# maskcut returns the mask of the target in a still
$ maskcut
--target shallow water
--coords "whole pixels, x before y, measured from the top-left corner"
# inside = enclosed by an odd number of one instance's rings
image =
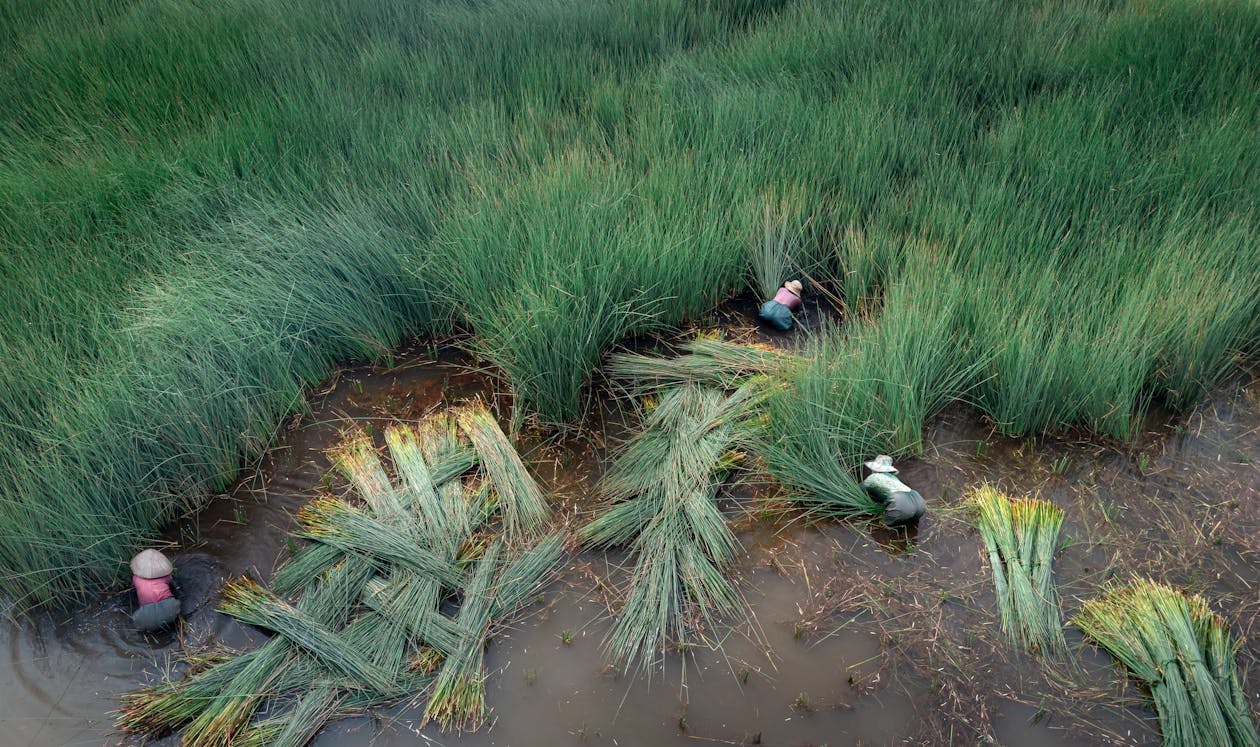
[[[1159,742],[1153,715],[1109,658],[1087,645],[1080,646],[1063,678],[1047,678],[1037,660],[1005,649],[998,626],[989,572],[961,504],[964,491],[988,479],[1015,493],[1037,493],[1067,509],[1066,546],[1055,563],[1067,616],[1106,579],[1142,573],[1202,592],[1246,640],[1241,656],[1244,673],[1260,652],[1251,634],[1260,615],[1260,537],[1256,511],[1260,506],[1260,386],[1242,377],[1188,417],[1173,421],[1155,416],[1132,446],[1069,438],[1014,440],[995,437],[970,411],[955,407],[930,425],[928,454],[904,467],[903,478],[928,498],[931,513],[911,537],[861,523],[808,527],[795,516],[744,513],[756,486],[735,486],[727,501],[748,554],[735,570],[752,619],[726,632],[720,652],[697,648],[684,669],[676,655],[648,677],[624,675],[605,665],[600,648],[609,610],[602,590],[625,579],[617,556],[577,554],[542,602],[491,644],[487,656],[492,722],[476,734],[456,735],[419,727],[419,710],[406,707],[332,724],[313,742],[324,747],[358,744],[617,745],[717,743],[787,745],[927,743],[1049,745]],[[0,744],[47,745],[135,743],[112,731],[110,714],[120,694],[172,671],[179,650],[216,641],[247,648],[264,636],[214,612],[215,594],[224,581],[247,572],[265,579],[288,552],[289,517],[319,490],[341,490],[324,453],[352,422],[373,430],[476,396],[495,399],[489,382],[452,354],[417,351],[393,369],[347,369],[312,397],[311,412],[288,421],[275,447],[223,498],[170,533],[189,623],[182,637],[145,638],[127,627],[131,598],[121,592],[61,620],[46,616],[0,627],[10,677],[0,678]],[[590,490],[608,446],[625,432],[626,415],[607,403],[594,416],[601,428],[547,443],[525,437],[527,458],[565,517],[579,523],[593,506]],[[1257,701],[1255,674],[1246,683]]]

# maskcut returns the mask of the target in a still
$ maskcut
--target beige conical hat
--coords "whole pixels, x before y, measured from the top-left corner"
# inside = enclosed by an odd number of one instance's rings
[[[867,469],[873,472],[892,473],[896,473],[899,471],[893,466],[891,457],[887,455],[879,455],[874,459],[864,463]]]
[[[146,549],[135,556],[131,561],[130,566],[133,574],[141,578],[151,579],[160,578],[171,574],[173,570],[172,564],[161,552],[151,549]]]
[[[795,295],[801,296],[803,289],[802,283],[798,280],[790,280],[784,284],[784,287]]]

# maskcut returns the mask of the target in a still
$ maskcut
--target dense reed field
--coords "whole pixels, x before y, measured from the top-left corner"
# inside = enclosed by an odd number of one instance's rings
[[[863,425],[850,440],[912,452],[924,418],[949,400],[966,397],[1010,434],[1079,425],[1123,438],[1152,403],[1189,407],[1260,338],[1260,150],[1260,8],[1246,0],[1109,2],[589,1],[234,0],[218,4],[140,0],[0,0],[0,565],[0,587],[18,607],[77,598],[115,580],[137,543],[227,480],[268,442],[273,426],[337,361],[384,354],[404,336],[471,332],[470,343],[545,421],[562,422],[580,413],[592,370],[618,339],[687,321],[755,281],[748,262],[766,235],[791,237],[793,262],[836,290],[858,322],[835,331],[795,392],[822,421]],[[784,444],[780,461],[825,444]]]

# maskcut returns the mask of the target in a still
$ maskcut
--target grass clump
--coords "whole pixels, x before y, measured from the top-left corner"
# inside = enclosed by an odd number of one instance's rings
[[[1241,686],[1235,662],[1237,646],[1224,619],[1212,612],[1203,598],[1189,595],[1153,581],[1138,578],[1126,585],[1109,589],[1103,596],[1086,602],[1074,622],[1092,639],[1122,663],[1129,672],[1151,692],[1165,744],[1201,747],[1220,745],[1255,746],[1260,741],[1251,718],[1249,702]]]
[[[973,492],[970,498],[976,509],[976,523],[983,541],[992,572],[1003,629],[1011,645],[1051,656],[1063,655],[1066,651],[1057,593],[1053,582],[1052,561],[1058,548],[1059,534],[1064,516],[1063,511],[1049,502],[1036,499],[1014,500],[985,484]]]

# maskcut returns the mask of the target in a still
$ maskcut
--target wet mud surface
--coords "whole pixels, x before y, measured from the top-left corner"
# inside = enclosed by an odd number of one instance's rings
[[[1108,580],[1147,575],[1205,595],[1243,641],[1239,664],[1255,711],[1260,697],[1255,665],[1260,657],[1260,381],[1242,374],[1186,417],[1150,417],[1145,432],[1131,444],[1104,443],[1095,438],[1002,439],[968,408],[954,407],[929,424],[925,456],[903,464],[902,477],[929,500],[929,514],[913,534],[894,532],[866,522],[809,525],[787,507],[760,501],[774,491],[750,474],[725,490],[725,506],[748,553],[734,571],[750,612],[749,620],[708,634],[720,650],[697,648],[650,673],[626,674],[606,664],[600,646],[625,568],[617,554],[577,553],[539,604],[491,644],[487,654],[490,723],[476,734],[446,734],[420,723],[420,709],[403,707],[331,724],[313,744],[624,745],[691,744],[844,745],[997,743],[1011,745],[1158,744],[1155,716],[1115,663],[1068,628],[1072,657],[1046,665],[1003,644],[990,574],[964,500],[967,491],[988,480],[1011,494],[1036,494],[1062,506],[1067,515],[1055,574],[1068,618]],[[221,583],[246,572],[265,580],[290,551],[291,516],[318,492],[345,489],[324,454],[352,424],[378,435],[394,420],[408,420],[476,396],[505,405],[489,380],[456,354],[419,348],[399,357],[397,366],[344,370],[311,396],[311,411],[289,419],[272,450],[227,494],[170,532],[170,550],[182,588],[186,625],[176,633],[145,637],[126,624],[134,600],[124,591],[59,619],[46,615],[0,626],[9,677],[0,678],[0,743],[16,745],[138,744],[111,729],[118,694],[177,672],[180,651],[216,642],[247,649],[265,637],[213,611]],[[582,430],[543,440],[525,423],[521,447],[563,520],[578,526],[598,507],[591,490],[605,460],[634,423],[631,412],[602,402]],[[771,339],[766,331],[744,328],[745,339]]]

